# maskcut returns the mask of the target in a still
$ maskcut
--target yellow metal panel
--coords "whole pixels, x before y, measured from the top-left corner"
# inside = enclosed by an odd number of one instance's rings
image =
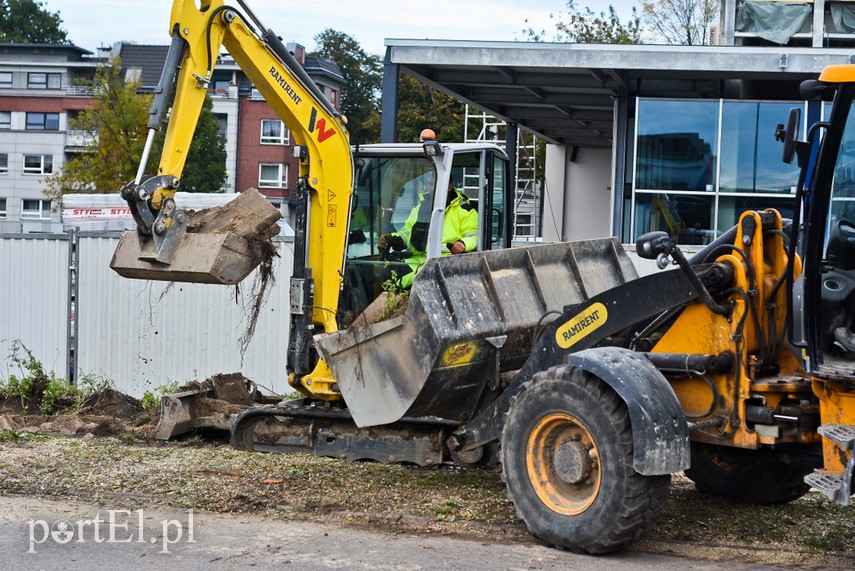
[[[850,384],[836,383],[820,379],[813,379],[813,392],[820,400],[820,414],[823,425],[834,424],[855,425],[855,389]],[[843,472],[846,468],[849,453],[843,450],[828,438],[823,438],[824,469],[833,472]]]

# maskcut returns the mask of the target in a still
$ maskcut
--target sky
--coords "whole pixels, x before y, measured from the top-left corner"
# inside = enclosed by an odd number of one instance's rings
[[[524,41],[526,37],[522,30],[527,27],[551,30],[549,14],[563,11],[566,0],[417,0],[313,0],[300,2],[276,0],[246,0],[246,4],[266,27],[272,29],[287,42],[296,41],[311,51],[317,47],[313,37],[328,28],[348,34],[356,39],[367,53],[381,55],[385,52],[384,39],[450,39],[504,41]],[[143,2],[130,2],[119,0],[44,0],[44,8],[51,12],[59,12],[69,39],[76,45],[90,51],[122,41],[146,44],[165,45],[169,43],[168,23],[172,2],[168,0],[147,0]],[[614,0],[610,3],[617,9],[622,21],[626,21],[636,0]],[[603,10],[604,2],[577,0],[579,6],[591,5],[596,12]],[[227,3],[237,7],[237,0]]]

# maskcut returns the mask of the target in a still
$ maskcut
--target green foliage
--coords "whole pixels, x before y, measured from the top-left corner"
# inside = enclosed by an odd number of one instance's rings
[[[0,42],[63,44],[69,43],[66,31],[61,27],[62,23],[59,12],[50,12],[45,9],[45,3],[32,0],[0,0]]]
[[[407,76],[402,75],[399,79],[398,142],[418,142],[421,131],[426,128],[434,130],[440,142],[462,142],[464,138],[465,104]]]
[[[13,430],[2,430],[0,433],[0,443],[17,442],[22,438],[20,434]]]
[[[606,11],[597,13],[586,6],[583,11],[576,4],[575,0],[569,0],[566,5],[566,13],[550,14],[550,19],[554,20],[555,30],[552,37],[548,37],[546,30],[537,31],[530,27],[523,30],[531,42],[549,41],[575,43],[620,44],[637,44],[642,43],[642,32],[641,23],[635,8],[632,9],[632,15],[626,23],[620,21],[614,6],[610,5]]]
[[[19,369],[20,374],[11,374],[6,382],[0,382],[0,396],[9,399],[20,399],[22,409],[28,413],[30,401],[36,396],[38,386],[44,387],[47,381],[47,377],[40,362],[35,358],[32,352],[17,339],[12,344],[9,360]]]
[[[69,129],[87,132],[89,136],[83,152],[73,156],[63,164],[62,172],[47,178],[47,195],[57,197],[66,192],[116,192],[135,176],[146,138],[146,127],[151,98],[138,92],[141,84],[133,82],[125,82],[120,62],[117,57],[111,64],[98,69],[93,79],[83,82],[82,86],[90,89],[95,95],[92,105],[69,120]]]
[[[152,390],[146,390],[141,399],[141,407],[145,410],[151,409],[159,405],[162,396],[177,392],[180,385],[178,381],[172,381],[172,382],[159,386]]]
[[[703,45],[709,43],[709,25],[717,21],[721,5],[720,0],[652,0],[641,2],[643,18],[659,41],[663,41],[668,44],[689,45]]]
[[[345,80],[345,84],[341,91],[341,110],[348,120],[348,127],[351,137],[351,142],[363,144],[378,142],[380,133],[380,121],[379,98],[382,85],[382,62],[379,56],[367,54],[356,39],[345,33],[327,28],[313,39],[318,43],[317,51],[311,55],[330,59],[337,64]]]
[[[220,192],[226,179],[226,138],[213,111],[213,100],[206,95],[196,126],[181,178],[180,190],[186,192],[211,193]],[[162,153],[166,130],[162,129],[158,134],[153,145],[148,171],[154,173],[158,166],[152,162],[159,160]]]
[[[12,350],[9,360],[19,368],[19,374],[11,374],[6,382],[0,381],[0,398],[15,398],[20,399],[22,410],[26,412],[36,412],[29,409],[31,405],[36,405],[41,413],[50,414],[67,411],[76,412],[89,395],[101,390],[109,383],[105,380],[98,381],[93,375],[84,375],[77,385],[71,384],[66,378],[58,377],[52,372],[46,373],[41,362],[36,359],[32,352],[18,340],[12,342]]]
[[[379,322],[389,318],[401,307],[407,304],[410,291],[402,287],[396,271],[393,271],[389,279],[385,280],[381,285],[386,298],[384,308],[376,320]]]

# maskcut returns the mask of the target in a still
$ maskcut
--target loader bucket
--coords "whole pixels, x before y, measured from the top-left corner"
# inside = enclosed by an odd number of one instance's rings
[[[581,303],[595,295],[637,278],[636,270],[617,239],[609,238],[442,257],[429,260],[415,278],[405,315],[390,320],[354,326],[346,331],[315,336],[316,346],[331,369],[356,424],[361,427],[393,423],[405,416],[434,416],[462,422],[470,419],[496,370],[509,371],[520,368],[529,355],[539,329],[563,311],[564,306]]]
[[[279,232],[277,221],[282,214],[255,189],[250,189],[223,206],[188,213],[190,223],[187,232],[180,236],[171,261],[167,263],[155,262],[155,242],[150,236],[144,236],[137,231],[126,231],[121,238],[109,266],[120,275],[127,278],[232,285],[240,282],[274,250],[270,238]]]

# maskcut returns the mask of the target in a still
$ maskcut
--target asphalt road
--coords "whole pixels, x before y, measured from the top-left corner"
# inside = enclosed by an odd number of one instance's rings
[[[122,510],[71,501],[6,496],[0,498],[0,570],[127,568],[198,570],[221,569],[270,568],[304,570],[336,569],[351,570],[396,570],[413,571],[427,569],[481,570],[486,569],[528,570],[549,569],[607,571],[655,569],[659,571],[760,569],[761,567],[736,565],[731,561],[721,565],[684,559],[630,552],[598,557],[577,555],[535,544],[491,543],[433,535],[401,535],[320,525],[315,523],[266,519],[243,515],[218,514],[180,510]]]

